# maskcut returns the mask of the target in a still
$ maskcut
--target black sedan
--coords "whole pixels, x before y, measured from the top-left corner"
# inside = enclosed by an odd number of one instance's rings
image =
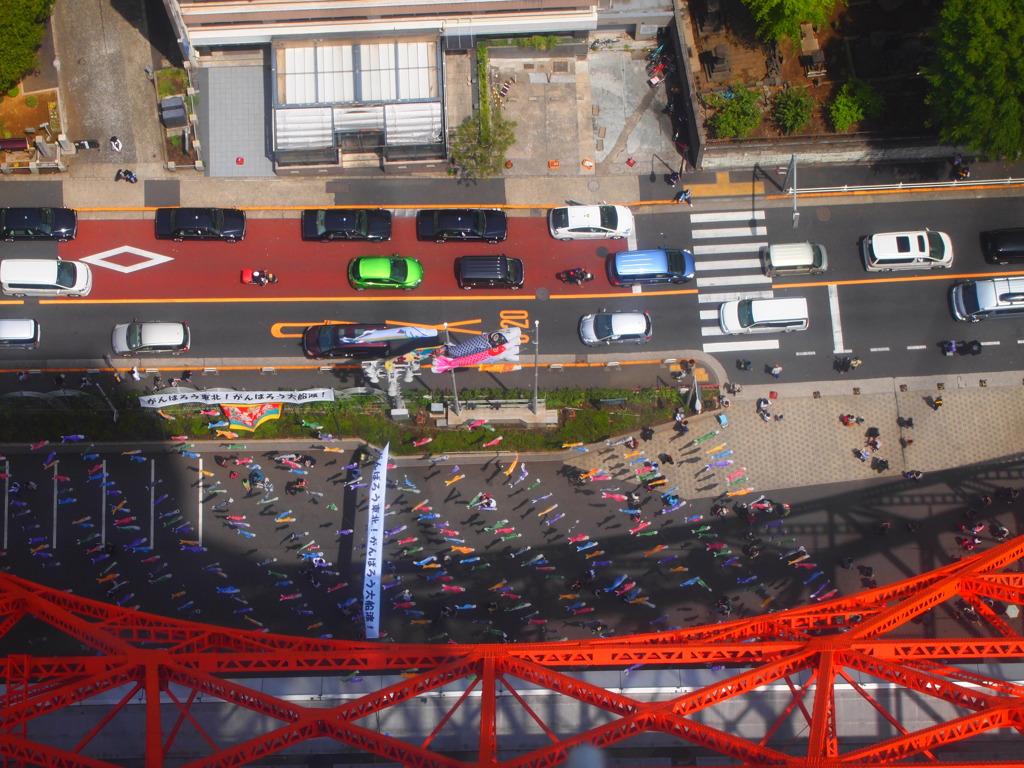
[[[302,239],[323,242],[338,240],[371,241],[381,241],[390,240],[392,232],[392,216],[390,211],[381,209],[306,209],[301,214]]]
[[[417,215],[417,235],[420,240],[442,243],[449,240],[460,241],[484,241],[494,244],[505,240],[507,236],[507,219],[504,211],[493,209],[430,209],[419,211]]]
[[[181,208],[160,208],[156,210],[155,233],[157,239],[169,239],[177,241],[190,240],[222,240],[230,242],[241,241],[245,237],[246,219],[244,212],[236,209],[183,207]]]
[[[77,233],[77,214],[75,210],[67,208],[29,208],[14,207],[0,209],[0,235],[5,241],[24,240],[55,240],[64,242],[75,238]]]

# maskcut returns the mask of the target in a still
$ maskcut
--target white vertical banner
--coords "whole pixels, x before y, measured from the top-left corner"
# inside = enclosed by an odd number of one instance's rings
[[[369,505],[367,527],[367,540],[363,594],[363,609],[366,639],[379,639],[379,618],[381,594],[383,527],[385,508],[386,475],[389,456],[389,444],[385,445],[373,470],[369,487]]]

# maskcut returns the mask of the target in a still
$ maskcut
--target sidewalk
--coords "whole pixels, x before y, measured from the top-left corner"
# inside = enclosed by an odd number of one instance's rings
[[[660,454],[672,454],[675,464],[661,466],[668,481],[664,490],[676,486],[683,499],[716,497],[729,491],[751,488],[755,496],[765,490],[867,480],[878,477],[899,478],[905,470],[919,470],[926,473],[977,464],[1021,458],[1024,429],[1024,390],[1016,373],[986,375],[970,383],[955,376],[920,379],[877,379],[855,382],[861,394],[853,394],[854,387],[846,382],[793,384],[775,383],[744,387],[724,412],[729,426],[721,428],[713,412],[689,418],[689,433],[682,437],[671,424],[657,426],[652,440],[640,442],[644,457],[656,459]],[[621,458],[628,450],[621,446],[610,448],[595,444],[587,455],[567,455],[567,463],[586,471],[600,466],[619,479],[632,479],[634,469]],[[890,470],[879,473],[853,455],[854,449],[865,447],[867,428],[878,428],[882,447],[874,455],[890,460]],[[756,399],[769,396],[770,390],[779,393],[768,411],[784,419],[765,423],[756,411]],[[733,464],[705,471],[704,466],[715,461],[708,450],[724,445]],[[839,420],[844,413],[864,417],[863,426],[845,426]],[[725,478],[746,467],[745,482],[728,486]],[[914,428],[900,430],[896,418],[913,419]],[[930,406],[931,397],[942,395],[945,404],[937,411]],[[692,441],[717,430],[718,434],[694,445]],[[913,438],[913,444],[901,449],[900,437]],[[913,487],[915,481],[905,480],[906,487]]]

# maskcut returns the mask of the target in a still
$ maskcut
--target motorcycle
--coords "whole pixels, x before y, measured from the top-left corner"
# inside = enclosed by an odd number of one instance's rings
[[[575,285],[581,285],[594,279],[594,275],[588,271],[582,268],[576,268],[559,273],[558,277],[563,283]]]
[[[241,284],[263,286],[272,283],[278,283],[278,276],[265,269],[260,270],[244,269],[241,272]]]

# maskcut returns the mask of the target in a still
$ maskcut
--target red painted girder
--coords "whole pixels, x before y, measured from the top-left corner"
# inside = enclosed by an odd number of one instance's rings
[[[910,732],[886,709],[845,670],[841,669],[837,671],[843,679],[898,732],[902,734],[906,734]],[[935,755],[931,752],[926,750],[922,753],[930,760],[935,762]]]
[[[808,758],[821,757],[833,757],[838,754],[834,689],[835,668],[833,663],[835,659],[833,653],[819,653],[816,662],[816,684],[807,750]]]
[[[44,768],[119,768],[116,764],[72,753],[54,748],[44,743],[24,741],[9,734],[0,733],[0,756],[20,760],[25,763]]]
[[[477,757],[477,765],[481,768],[493,768],[497,763],[497,759],[496,692],[496,661],[494,657],[488,657],[482,660],[480,713],[479,718],[479,733]]]
[[[994,709],[1005,707],[1009,698],[978,690],[908,666],[847,651],[842,657],[842,665],[880,679],[895,683],[902,687],[944,700],[955,705],[973,710]]]
[[[395,763],[413,768],[474,768],[471,764],[456,761],[391,737],[379,734],[351,723],[333,724],[322,717],[315,719],[311,716],[298,723],[249,740],[206,757],[186,764],[183,768],[228,768],[245,765],[272,755],[297,743],[311,739],[327,737],[361,750],[375,754]]]
[[[355,721],[428,692],[472,675],[479,676],[482,672],[483,657],[479,657],[472,662],[456,661],[402,680],[384,688],[340,705],[336,708],[337,716],[348,721]]]
[[[1017,728],[1024,724],[1024,701],[981,712],[969,714],[941,724],[922,729],[873,745],[846,753],[843,758],[846,763],[863,762],[881,764],[905,759],[935,748],[958,742],[996,729],[1008,727]],[[940,763],[942,768],[946,768],[947,763]]]
[[[84,701],[98,694],[125,684],[142,680],[143,668],[126,666],[94,677],[72,681],[65,685],[46,690],[42,696],[30,695],[27,699],[7,704],[0,712],[0,730],[9,729],[23,721],[28,721],[58,709]]]
[[[1024,687],[1007,681],[999,680],[960,668],[954,667],[929,660],[919,660],[911,662],[904,662],[909,666],[947,679],[964,681],[983,688],[988,688],[1000,694],[1016,697],[1024,700]]]

